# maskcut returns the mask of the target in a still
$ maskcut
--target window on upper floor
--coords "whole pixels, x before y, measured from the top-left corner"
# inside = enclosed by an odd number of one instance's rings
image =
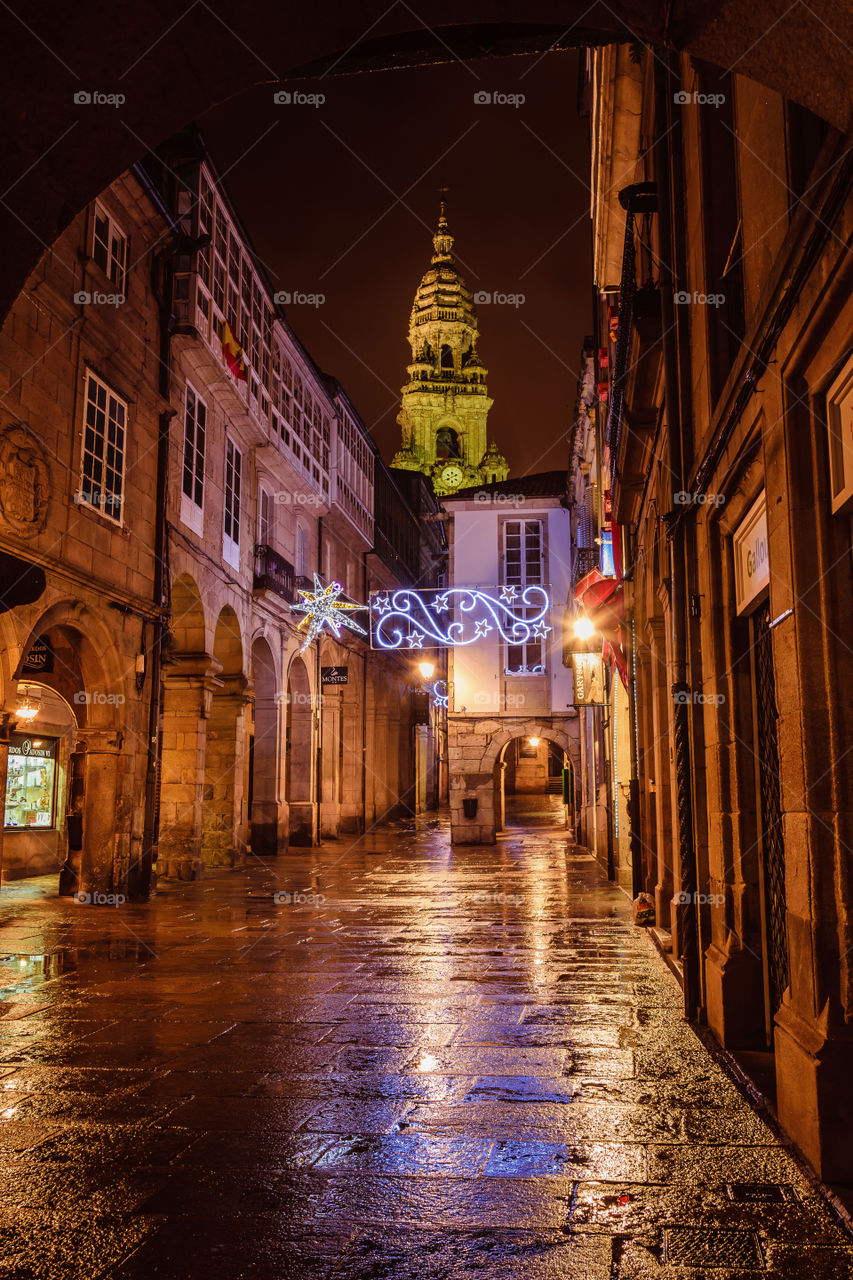
[[[93,221],[92,258],[105,274],[116,286],[117,292],[125,294],[128,259],[128,238],[101,204],[96,202]]]
[[[200,534],[203,530],[202,516],[203,510],[206,439],[206,405],[188,382],[185,393],[184,447],[183,455],[181,520]]]
[[[233,568],[240,569],[240,528],[242,497],[242,456],[240,451],[231,439],[227,437],[225,459],[223,557]]]
[[[527,586],[543,585],[544,565],[543,523],[539,520],[508,520],[502,524],[502,585],[518,588],[521,592]],[[544,639],[536,639],[524,644],[505,645],[504,669],[506,675],[536,675],[545,673]],[[538,605],[526,606],[522,604],[514,606],[516,615],[522,617],[534,616],[540,611]]]
[[[297,578],[306,576],[306,557],[305,536],[304,531],[301,525],[297,524],[296,529],[295,552],[295,569]]]
[[[80,485],[76,498],[79,504],[98,511],[101,515],[117,524],[122,524],[122,511],[127,422],[127,404],[90,370],[86,374]]]
[[[273,511],[273,504],[271,496],[268,490],[260,485],[258,495],[258,516],[257,539],[258,544],[265,546],[271,545],[272,539]]]

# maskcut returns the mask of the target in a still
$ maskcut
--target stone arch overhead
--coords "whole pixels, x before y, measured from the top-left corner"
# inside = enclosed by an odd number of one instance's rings
[[[571,757],[572,753],[572,740],[567,733],[548,724],[535,721],[528,721],[509,729],[500,729],[493,733],[484,751],[479,768],[480,773],[487,773],[492,770],[505,746],[513,740],[522,737],[534,736],[551,741]]]
[[[274,674],[277,689],[281,689],[283,672],[283,657],[279,634],[263,623],[255,627],[251,634],[248,647],[252,660],[258,645],[264,645],[268,649],[270,657],[270,664]]]
[[[13,26],[4,47],[3,78],[10,102],[26,105],[37,91],[38,111],[20,106],[0,140],[0,164],[10,183],[0,216],[5,251],[0,265],[0,315],[4,315],[42,254],[83,207],[145,153],[214,106],[262,83],[276,88],[283,79],[319,80],[334,74],[390,70],[462,59],[479,59],[618,41],[656,43],[731,68],[803,104],[846,133],[853,118],[853,8],[842,0],[812,0],[806,5],[784,0],[678,0],[666,5],[657,0],[426,0],[416,13],[409,5],[370,0],[358,6],[336,0],[302,10],[296,23],[293,7],[250,0],[222,14],[217,3],[192,6],[176,19],[168,6],[144,4],[123,11],[120,23],[104,0],[78,0],[71,23],[65,6],[50,2]],[[106,89],[123,97],[121,104],[97,104],[92,93]],[[293,127],[282,115],[281,129]]]
[[[211,641],[208,635],[208,621],[200,588],[191,573],[182,572],[171,583],[170,593],[171,609],[170,630],[180,651],[200,653],[211,652]]]
[[[38,636],[53,628],[75,634],[84,683],[87,689],[100,689],[107,693],[123,694],[130,674],[118,651],[113,634],[104,620],[83,602],[70,595],[56,600],[41,612],[25,632],[17,629],[11,612],[3,617],[3,630],[8,638],[1,655],[5,688],[10,692],[25,654]],[[120,721],[120,704],[100,702],[89,707],[87,719],[92,726],[112,727]]]
[[[213,650],[214,658],[220,665],[219,678],[245,675],[245,648],[243,642],[241,625],[237,614],[230,604],[224,604],[218,614],[214,633]]]

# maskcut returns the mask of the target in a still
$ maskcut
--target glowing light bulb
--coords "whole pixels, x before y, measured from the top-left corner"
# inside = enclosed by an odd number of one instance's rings
[[[583,640],[588,639],[594,634],[595,629],[590,619],[586,617],[579,617],[574,623],[574,632],[576,637]]]

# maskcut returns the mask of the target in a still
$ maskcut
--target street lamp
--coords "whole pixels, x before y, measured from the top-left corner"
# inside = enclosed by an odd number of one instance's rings
[[[25,686],[23,688],[22,700],[18,704],[16,711],[17,718],[24,721],[28,722],[32,720],[38,715],[40,708],[40,698],[34,693],[32,689]]]
[[[539,746],[541,740],[537,737],[531,737],[528,739],[530,746],[535,748]]]
[[[576,638],[583,640],[588,640],[595,634],[595,628],[591,620],[585,616],[580,616],[575,620],[573,629]]]
[[[426,680],[430,679],[434,673],[435,667],[433,663],[427,660],[425,660],[419,664],[418,669],[423,679]]]

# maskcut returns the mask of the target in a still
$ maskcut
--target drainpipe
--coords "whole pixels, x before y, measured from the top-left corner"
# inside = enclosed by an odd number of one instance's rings
[[[165,620],[170,604],[170,587],[167,569],[168,549],[167,514],[170,429],[175,410],[167,409],[159,414],[156,469],[153,602],[159,612],[152,622],[153,632],[150,653],[150,683],[142,852],[131,894],[132,898],[147,899],[156,883],[155,865],[159,838],[159,805],[161,772],[162,700],[162,659],[167,627]],[[170,391],[172,260],[175,250],[171,249],[162,255],[156,255],[152,264],[152,286],[159,312],[159,362],[158,391],[165,401],[169,401]]]
[[[153,621],[153,635],[150,653],[151,685],[149,700],[148,733],[142,851],[135,876],[131,868],[131,897],[145,899],[156,885],[155,865],[159,835],[159,803],[161,770],[162,692],[163,651],[167,630],[166,618],[170,613],[170,586],[168,568],[168,475],[171,420],[177,411],[168,408],[159,415],[156,473],[153,601],[158,611]],[[151,271],[152,292],[158,306],[159,334],[158,392],[165,402],[169,402],[171,390],[171,340],[174,318],[172,312],[173,280],[173,261],[176,254],[195,251],[209,242],[209,235],[193,239],[184,232],[142,163],[133,166],[133,172],[149,199],[169,226],[171,239],[161,252],[153,255]]]
[[[662,254],[660,281],[667,432],[667,461],[673,497],[667,519],[670,548],[670,595],[674,676],[671,692],[674,700],[674,753],[676,768],[676,799],[681,893],[688,895],[688,902],[678,907],[678,933],[683,971],[684,1013],[689,1020],[697,1021],[700,1007],[700,967],[697,894],[697,872],[694,824],[690,730],[691,703],[688,666],[687,571],[687,527],[683,520],[675,522],[674,494],[685,489],[685,425],[690,421],[689,350],[684,306],[676,313],[673,296],[686,283],[681,122],[677,114],[670,118],[674,78],[672,56],[668,50],[656,50],[654,64],[655,137],[655,168],[659,193],[659,212]]]

